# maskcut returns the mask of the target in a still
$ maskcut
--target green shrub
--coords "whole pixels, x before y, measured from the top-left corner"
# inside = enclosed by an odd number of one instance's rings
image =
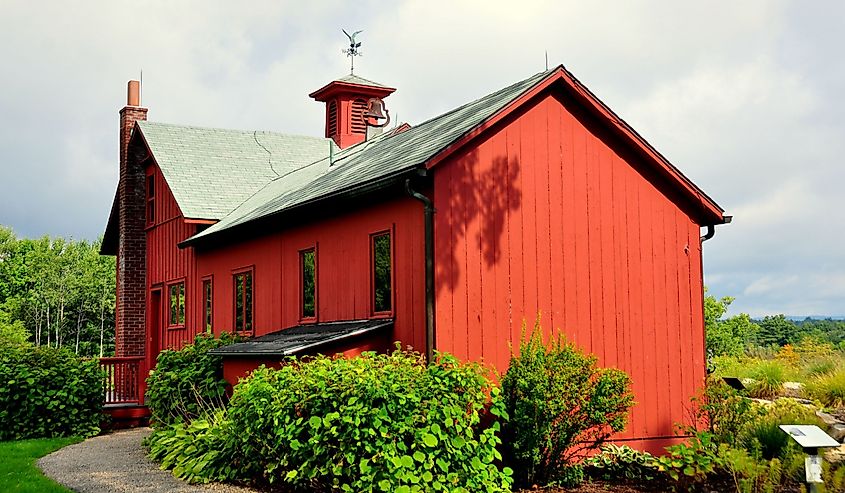
[[[11,316],[3,310],[3,306],[0,304],[0,348],[9,345],[15,346],[26,345],[29,339],[30,335],[22,321],[18,320],[12,320]]]
[[[819,357],[813,359],[806,364],[805,371],[809,377],[818,377],[827,375],[834,372],[838,366],[835,360],[831,357]]]
[[[739,444],[754,457],[766,460],[778,459],[782,460],[787,459],[789,454],[798,451],[791,438],[778,427],[784,424],[805,424],[822,425],[821,421],[811,410],[791,399],[780,399],[766,408],[757,418],[747,423],[740,434]]]
[[[634,402],[630,387],[630,377],[620,370],[599,368],[595,356],[583,354],[577,347],[560,336],[547,346],[543,341],[541,328],[538,320],[530,337],[523,335],[518,356],[512,354],[509,368],[502,381],[503,393],[510,421],[506,426],[504,442],[507,458],[517,472],[516,481],[521,485],[561,483],[570,484],[578,482],[579,460],[587,450],[599,448],[613,433],[623,430],[626,424],[628,411]]]
[[[621,479],[640,482],[653,480],[657,472],[657,463],[655,457],[648,453],[639,451],[627,446],[619,446],[612,444],[602,446],[600,453],[588,458],[585,462],[586,472],[590,477],[607,480],[616,480]]]
[[[841,369],[832,373],[817,378],[809,382],[806,388],[809,395],[826,407],[833,408],[837,408],[845,406],[845,369]]]
[[[144,443],[149,448],[149,458],[160,463],[162,469],[172,469],[174,476],[192,483],[206,483],[210,481],[232,480],[238,477],[238,458],[234,448],[234,435],[225,416],[225,412],[220,410],[207,414],[205,418],[196,418],[189,424],[180,422],[154,430]]]
[[[726,384],[721,379],[710,378],[692,401],[694,410],[692,425],[685,430],[690,434],[694,434],[699,431],[706,431],[712,436],[715,443],[720,444],[736,445],[736,441],[744,427],[758,416],[760,412],[758,407],[753,405],[751,400],[742,396],[735,390]]]
[[[7,344],[0,351],[0,440],[77,435],[92,436],[99,432],[104,397],[103,386],[104,375],[96,361],[81,359],[69,351],[46,347]]]
[[[714,356],[711,361],[714,367],[713,376],[723,377],[724,376],[742,378],[750,377],[745,358],[730,356]]]
[[[749,395],[756,398],[770,399],[780,395],[783,391],[783,384],[786,379],[786,370],[783,364],[775,360],[760,361],[751,373],[751,378],[755,379],[748,389]]]
[[[688,442],[666,447],[666,454],[656,459],[658,471],[666,473],[674,482],[675,491],[693,491],[695,487],[706,481],[707,476],[719,470],[723,465],[723,460],[719,452],[719,445],[713,440],[713,436],[705,432],[700,432],[690,438]]]
[[[722,459],[722,466],[730,476],[738,493],[771,493],[780,490],[785,478],[783,463],[778,459],[774,459],[762,461],[750,455],[746,450],[724,447],[719,451]]]
[[[305,362],[293,360],[278,370],[260,368],[236,386],[228,408],[231,430],[235,435],[237,455],[244,462],[238,466],[241,477],[263,477],[270,482],[283,482],[293,487],[319,491],[460,492],[488,492],[509,491],[511,470],[498,468],[499,421],[485,427],[481,423],[481,414],[486,405],[491,417],[506,417],[498,389],[487,379],[487,373],[479,364],[464,364],[447,354],[438,354],[435,362],[427,366],[419,354],[397,350],[391,354],[366,353],[354,359],[318,357]]]
[[[237,342],[237,338],[224,332],[219,339],[209,334],[198,334],[193,344],[189,344],[178,350],[166,350],[159,353],[156,366],[147,380],[148,386],[146,395],[154,426],[165,425],[181,422],[187,423],[209,411],[222,407],[225,403],[228,384],[223,378],[221,357],[208,354],[209,350],[225,345]]]

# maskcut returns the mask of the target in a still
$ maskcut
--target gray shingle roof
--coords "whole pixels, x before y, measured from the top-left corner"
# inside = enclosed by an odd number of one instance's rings
[[[399,134],[383,136],[334,153],[331,165],[328,156],[299,166],[288,173],[274,178],[214,225],[189,239],[189,242],[206,237],[230,228],[338,193],[353,190],[370,184],[384,178],[397,175],[414,169],[494,115],[545,78],[550,72],[540,73],[427,121]]]
[[[328,156],[332,139],[289,135],[268,132],[214,129],[138,121],[141,131],[184,216],[197,219],[222,219],[249,197],[272,181],[301,167]]]
[[[348,83],[353,84],[366,85],[370,86],[386,88],[388,86],[354,75],[355,74],[350,74],[335,80],[335,81]]]

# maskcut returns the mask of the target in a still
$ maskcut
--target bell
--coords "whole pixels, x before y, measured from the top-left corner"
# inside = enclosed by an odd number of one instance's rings
[[[371,98],[368,103],[367,109],[364,116],[380,120],[381,119],[387,118],[384,113],[385,113],[383,101],[379,98]]]

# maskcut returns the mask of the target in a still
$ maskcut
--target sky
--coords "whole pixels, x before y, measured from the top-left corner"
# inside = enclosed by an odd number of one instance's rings
[[[143,105],[149,107],[149,120],[213,127],[264,130],[320,136],[325,109],[306,95],[348,71],[348,59],[340,52],[348,42],[340,29],[361,30],[363,56],[356,61],[356,74],[399,88],[389,99],[393,119],[417,123],[544,69],[546,51],[550,66],[563,64],[735,218],[732,224],[718,227],[715,237],[704,244],[705,280],[712,295],[736,297],[730,313],[809,315],[845,315],[845,216],[843,200],[845,141],[845,66],[841,33],[845,2],[725,1],[691,2],[663,1],[372,1],[137,1],[43,2],[0,0],[0,221],[21,236],[57,235],[93,239],[103,232],[118,178],[118,111],[126,101],[126,81],[143,74]]]

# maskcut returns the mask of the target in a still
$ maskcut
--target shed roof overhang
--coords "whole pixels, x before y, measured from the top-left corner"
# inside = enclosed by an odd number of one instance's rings
[[[248,358],[253,357],[282,357],[293,356],[307,352],[311,353],[331,344],[365,335],[387,330],[393,327],[394,319],[376,319],[351,321],[329,322],[295,326],[275,332],[247,341],[220,347],[209,351],[210,354],[228,357]]]

